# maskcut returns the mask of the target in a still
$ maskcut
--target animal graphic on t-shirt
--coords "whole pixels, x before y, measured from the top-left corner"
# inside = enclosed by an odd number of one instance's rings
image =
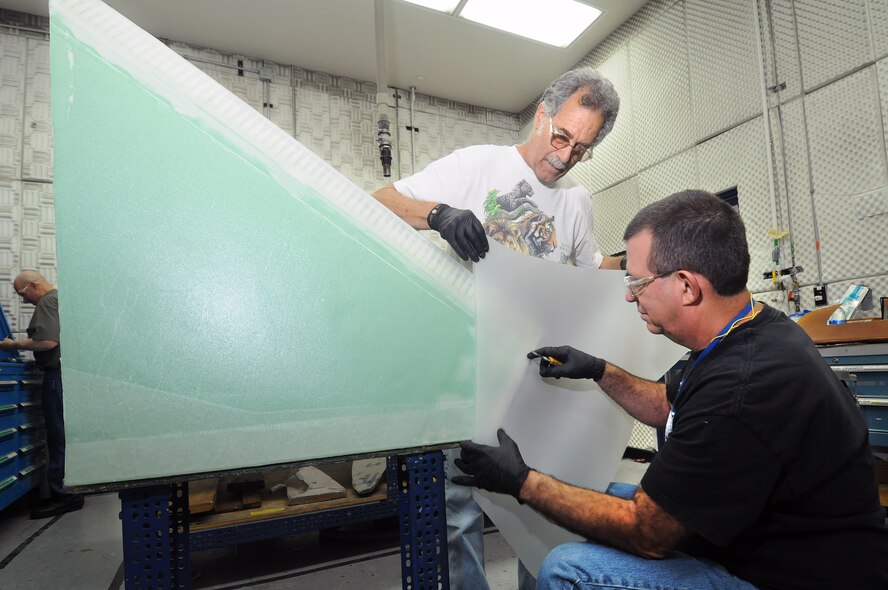
[[[517,224],[507,219],[490,219],[485,222],[483,226],[486,234],[491,238],[511,249],[524,254],[531,254],[530,248],[523,235],[522,228]]]
[[[534,194],[533,187],[525,180],[520,180],[510,191],[500,194],[496,188],[489,192],[484,203],[485,218],[484,229],[489,237],[516,251],[541,258],[546,257],[557,249],[558,244],[555,230],[554,219],[541,210],[532,198]]]
[[[554,217],[550,217],[541,211],[526,215],[520,220],[519,224],[522,230],[522,235],[530,250],[530,254],[537,257],[542,257],[554,251],[557,246],[557,242],[555,236]]]
[[[538,207],[534,201],[530,198],[533,194],[533,189],[526,180],[521,180],[512,190],[506,193],[496,195],[495,199],[499,207],[503,217],[514,220],[526,213],[530,211],[539,211]]]

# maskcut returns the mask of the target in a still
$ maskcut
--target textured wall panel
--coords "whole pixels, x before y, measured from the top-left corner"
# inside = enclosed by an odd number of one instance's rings
[[[411,160],[411,136],[407,128],[410,124],[410,117],[407,109],[399,108],[400,140],[399,151],[402,177],[406,177],[413,173],[421,170],[430,163],[449,153],[445,151],[444,140],[437,131],[441,128],[440,115],[429,112],[414,109],[412,127],[418,130],[413,132],[412,148],[414,156]]]
[[[783,105],[782,109],[783,123],[783,132],[781,140],[780,125],[777,109],[771,109],[772,132],[776,159],[775,180],[778,196],[778,218],[781,229],[791,230],[791,238],[795,254],[795,264],[805,269],[797,278],[803,285],[816,284],[818,280],[814,223],[814,215],[810,190],[806,141],[806,131],[802,99],[799,98]],[[792,260],[792,253],[788,241],[784,240],[783,258],[781,268],[790,267]],[[786,176],[782,164],[784,155],[786,159]]]
[[[873,59],[873,52],[867,16],[866,0],[843,0],[839,2],[832,0],[795,0],[803,77],[806,90],[814,88],[826,82],[849,72]]]
[[[620,97],[620,110],[614,128],[595,150],[592,159],[574,167],[570,173],[592,192],[597,192],[635,174],[637,170],[633,129],[633,110],[632,87],[629,69],[629,52],[627,46],[623,45],[604,62],[596,67],[613,84]]]
[[[768,165],[765,146],[766,138],[764,120],[760,117],[697,146],[700,187],[716,193],[737,186],[740,209],[745,225],[751,258],[749,287],[754,290],[766,290],[769,284],[762,280],[760,272],[772,269],[771,244],[766,232],[772,227],[772,221],[768,177]]]
[[[884,145],[885,141],[877,92],[876,67],[867,69],[811,94],[807,100],[814,176],[816,213],[820,232],[825,280],[880,274],[888,270],[888,257],[874,256],[873,252],[884,252],[888,244],[888,234],[885,230],[887,218],[883,215],[861,219],[857,216],[853,196],[877,190],[888,184],[888,170]],[[837,108],[837,105],[854,105],[854,110]]]
[[[693,107],[694,138],[699,140],[737,124],[762,111],[760,87],[760,73],[753,9],[751,3],[732,0],[685,0],[690,71],[691,103]]]
[[[593,228],[599,248],[605,254],[611,254],[625,250],[625,246],[622,239],[626,226],[639,209],[638,184],[636,178],[631,179],[607,189],[592,196],[593,220]]]
[[[56,271],[55,229],[53,187],[52,183],[22,182],[21,251],[22,268],[36,269],[44,275],[50,283],[55,283]]]
[[[21,181],[13,179],[0,177],[0,302],[13,331],[17,332],[22,325],[19,320],[21,300],[16,294],[12,286],[12,282],[19,270],[19,230],[21,219]]]
[[[815,188],[818,193],[853,194],[869,191],[885,184],[886,178],[883,128],[877,93],[876,68],[868,68],[809,95],[806,101],[814,170]]]
[[[769,87],[785,83],[785,89],[780,92],[781,99],[785,101],[801,94],[801,67],[799,49],[796,31],[796,20],[793,4],[794,0],[757,0],[759,4],[763,50],[766,68],[766,82]],[[771,105],[776,105],[776,97],[771,94]],[[770,11],[765,9],[770,5]]]
[[[25,88],[25,70],[27,47],[27,39],[16,35],[0,34],[0,178],[21,178],[21,145]]]
[[[633,121],[637,163],[640,169],[662,160],[692,145],[692,129],[688,62],[683,4],[678,3],[661,13],[657,19],[630,40],[629,45],[633,103]]]
[[[639,201],[641,208],[678,191],[700,187],[697,160],[697,151],[693,149],[681,153],[665,161],[642,172],[638,176]]]
[[[874,41],[874,54],[876,59],[880,59],[888,55],[888,0],[869,0],[869,19]]]
[[[50,93],[49,44],[48,40],[28,39],[27,80],[24,113],[24,128],[22,178],[29,180],[51,180],[53,173],[53,152]]]

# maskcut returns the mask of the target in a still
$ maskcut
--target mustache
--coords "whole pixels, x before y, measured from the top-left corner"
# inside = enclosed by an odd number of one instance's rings
[[[560,171],[562,171],[566,168],[566,164],[559,159],[553,154],[548,154],[543,158],[554,167]]]

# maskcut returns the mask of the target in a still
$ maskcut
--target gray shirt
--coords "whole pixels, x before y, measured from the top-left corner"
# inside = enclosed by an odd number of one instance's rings
[[[58,302],[58,291],[54,289],[45,294],[38,300],[34,314],[27,329],[28,337],[34,340],[52,340],[60,343],[60,332]],[[34,358],[39,368],[43,370],[52,369],[60,369],[60,345],[49,350],[43,351],[34,351]]]

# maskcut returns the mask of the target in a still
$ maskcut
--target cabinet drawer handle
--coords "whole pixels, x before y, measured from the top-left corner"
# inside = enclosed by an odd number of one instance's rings
[[[17,475],[12,475],[4,480],[0,481],[0,492],[13,484],[17,481],[18,477]]]

